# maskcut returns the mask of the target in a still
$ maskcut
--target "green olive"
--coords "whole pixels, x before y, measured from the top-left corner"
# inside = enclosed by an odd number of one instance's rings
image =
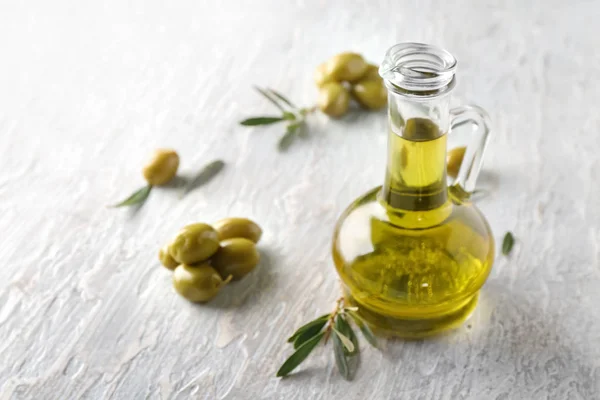
[[[170,254],[169,252],[168,245],[163,246],[159,251],[159,259],[163,266],[168,269],[170,270],[174,270],[179,264]]]
[[[381,79],[374,80],[361,80],[352,87],[352,94],[356,101],[360,103],[364,107],[370,109],[378,109],[386,105],[387,101],[387,90]]]
[[[314,75],[314,79],[317,86],[320,87],[325,84],[334,81],[333,77],[328,72],[327,63],[321,63],[315,70]]]
[[[319,91],[318,104],[319,109],[324,113],[332,117],[339,117],[346,113],[348,109],[350,96],[348,91],[341,83],[331,82],[322,86]]]
[[[259,254],[253,241],[243,238],[233,238],[222,241],[220,250],[211,258],[211,263],[222,277],[232,276],[233,280],[239,280],[253,270],[259,262],[260,258]]]
[[[192,302],[207,302],[216,296],[223,285],[227,283],[229,280],[224,281],[216,270],[207,263],[192,266],[184,264],[178,266],[174,271],[172,279],[175,290],[183,297]]]
[[[362,81],[375,80],[382,80],[381,76],[379,74],[379,68],[377,65],[373,64],[368,64],[368,66],[364,74],[360,79],[361,83]]]
[[[346,81],[353,82],[359,80],[365,73],[368,67],[368,64],[360,54],[349,52],[345,52],[335,56],[327,62],[326,71],[327,75],[331,77],[334,82]]]
[[[169,252],[175,261],[184,264],[193,264],[201,262],[211,257],[219,249],[219,241],[217,232],[210,225],[202,223],[197,223],[183,227],[169,246]]]
[[[250,240],[256,244],[260,239],[262,234],[262,229],[254,222],[245,218],[237,218],[227,218],[217,221],[213,226],[216,231],[217,231],[220,241],[232,238],[245,238]]]
[[[465,154],[466,148],[464,147],[458,147],[449,151],[447,155],[447,174],[454,178],[457,176]]]
[[[143,174],[146,181],[151,185],[162,185],[167,183],[176,175],[179,164],[179,156],[174,150],[168,149],[159,149],[154,152],[152,157],[144,167],[143,170]]]

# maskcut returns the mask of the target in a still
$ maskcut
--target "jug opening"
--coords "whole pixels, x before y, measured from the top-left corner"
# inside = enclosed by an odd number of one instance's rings
[[[418,43],[402,43],[394,46],[388,50],[379,70],[380,74],[385,81],[388,89],[396,93],[411,96],[428,97],[441,95],[451,90],[455,85],[455,75],[457,60],[447,51],[434,46]]]

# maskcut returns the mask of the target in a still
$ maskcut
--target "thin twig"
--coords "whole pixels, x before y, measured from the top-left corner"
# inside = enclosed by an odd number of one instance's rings
[[[336,316],[340,312],[341,306],[345,300],[343,299],[345,298],[341,297],[336,300],[336,305],[328,320],[328,321],[325,332],[324,340],[324,344],[326,344],[328,339],[330,336],[333,329],[334,324]]]

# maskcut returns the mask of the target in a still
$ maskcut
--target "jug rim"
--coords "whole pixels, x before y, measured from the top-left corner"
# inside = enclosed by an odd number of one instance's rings
[[[379,73],[386,83],[387,88],[396,93],[409,96],[424,97],[433,97],[448,93],[455,85],[455,74],[457,66],[457,60],[450,52],[434,45],[414,42],[398,43],[388,49],[379,69]]]

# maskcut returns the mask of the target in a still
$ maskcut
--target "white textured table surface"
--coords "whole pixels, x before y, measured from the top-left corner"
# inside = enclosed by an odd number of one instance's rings
[[[201,1],[91,2],[60,0],[0,3],[0,257],[0,397],[8,399],[181,399],[595,399],[600,397],[600,222],[599,153],[600,111],[598,32],[599,2],[528,1],[484,2],[299,1],[205,2]],[[330,349],[316,352],[290,379],[279,380],[273,374],[291,351],[284,338],[303,321],[330,310],[339,290],[330,255],[330,238],[335,219],[349,202],[384,179],[385,113],[353,115],[337,123],[314,117],[310,136],[282,155],[274,149],[281,128],[247,129],[236,123],[245,116],[271,111],[250,85],[272,86],[309,106],[317,96],[311,78],[314,66],[338,51],[355,49],[377,63],[391,44],[408,40],[430,42],[448,48],[459,60],[459,85],[454,99],[475,101],[489,110],[496,127],[479,185],[492,193],[480,202],[499,242],[507,229],[519,239],[510,258],[499,257],[470,323],[447,336],[427,341],[385,343],[383,352],[364,347],[361,367],[354,383],[339,378]],[[173,293],[169,273],[157,265],[156,249],[182,225],[198,220],[211,221],[230,215],[249,216],[260,222],[266,232],[260,246],[264,260],[252,275],[205,307],[191,305]],[[172,145],[182,155],[182,173],[188,173],[214,158],[224,158],[228,167],[210,184],[179,201],[176,191],[158,188],[138,214],[104,207],[142,184],[139,168],[152,149]]]

